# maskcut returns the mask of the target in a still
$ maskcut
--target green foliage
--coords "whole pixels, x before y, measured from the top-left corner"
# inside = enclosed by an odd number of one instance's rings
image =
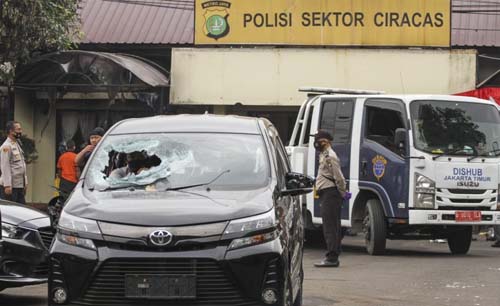
[[[79,26],[80,24],[77,12],[79,0],[0,0],[0,65],[12,65],[14,68],[19,64],[25,63],[30,60],[35,52],[45,52],[68,49],[72,47],[74,42],[80,37]],[[5,73],[0,73],[0,82],[6,84],[10,84],[14,77],[13,72]]]
[[[21,135],[20,141],[21,147],[24,152],[25,161],[28,165],[29,164],[36,161],[38,158],[38,152],[36,148],[35,142],[33,139],[29,138],[25,135]],[[4,131],[0,131],[0,146],[5,141],[7,136],[5,132]]]

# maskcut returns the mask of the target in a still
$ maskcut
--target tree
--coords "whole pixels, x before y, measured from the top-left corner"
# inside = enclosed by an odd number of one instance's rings
[[[0,83],[7,85],[11,85],[14,79],[14,75],[16,66],[27,62],[32,58],[34,54],[71,48],[73,44],[80,36],[78,11],[79,0],[0,0]]]

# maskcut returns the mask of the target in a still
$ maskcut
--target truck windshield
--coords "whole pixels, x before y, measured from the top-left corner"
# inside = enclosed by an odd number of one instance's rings
[[[420,150],[435,154],[458,155],[497,156],[500,154],[500,115],[495,106],[491,105],[468,102],[436,101],[414,101],[410,105],[415,147]]]
[[[95,156],[91,159],[86,178],[86,184],[91,188],[102,191],[132,187],[149,191],[159,191],[209,182],[220,175],[209,187],[213,189],[252,189],[266,186],[270,178],[270,171],[266,149],[261,136],[255,135],[200,133],[177,133],[169,134],[118,135],[106,137]]]

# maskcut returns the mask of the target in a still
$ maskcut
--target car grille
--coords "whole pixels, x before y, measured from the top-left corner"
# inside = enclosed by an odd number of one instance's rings
[[[440,209],[463,209],[467,210],[481,207],[482,210],[496,206],[497,202],[497,190],[489,190],[461,189],[450,189],[438,188],[436,194],[436,202]]]
[[[151,306],[168,305],[237,305],[241,306],[262,305],[260,302],[244,297],[240,291],[215,261],[203,259],[114,259],[103,263],[83,297],[74,303],[78,305],[118,305],[129,306],[147,305]],[[125,278],[126,274],[144,274],[148,275],[167,274],[196,274],[197,299],[192,300],[171,300],[167,301],[136,299],[129,299],[125,297]]]
[[[41,228],[40,230],[39,228],[39,233],[42,240],[44,246],[48,249],[50,249],[52,242],[52,241],[54,237],[54,233],[52,229],[50,228]]]

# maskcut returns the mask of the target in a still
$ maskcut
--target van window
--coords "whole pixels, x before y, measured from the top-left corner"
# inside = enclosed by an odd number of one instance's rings
[[[390,150],[398,154],[397,148],[394,142],[395,131],[399,128],[405,128],[403,112],[402,111],[403,107],[393,102],[381,102],[379,101],[370,103],[368,100],[365,107],[365,132],[364,134],[366,139],[376,142]]]
[[[320,125],[320,129],[325,130],[329,132],[333,135],[334,139],[333,143],[340,144],[350,143],[351,136],[352,116],[353,118],[354,101],[344,101],[337,100],[333,101],[328,101],[324,102],[321,117]]]

